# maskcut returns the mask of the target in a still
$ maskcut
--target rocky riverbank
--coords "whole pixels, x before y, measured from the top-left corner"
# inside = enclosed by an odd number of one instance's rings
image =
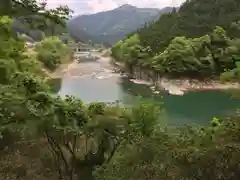
[[[158,79],[155,83],[150,81],[144,80],[139,78],[133,79],[130,81],[140,84],[145,84],[151,86],[154,91],[157,90],[165,90],[169,92],[169,94],[178,95],[183,95],[188,92],[195,91],[211,91],[222,90],[235,89],[239,89],[240,91],[240,84],[236,82],[231,82],[223,83],[219,81],[215,80],[202,81],[195,79],[172,79],[164,77]]]
[[[240,83],[234,82],[229,82],[223,83],[219,81],[221,80],[211,80],[209,79],[205,81],[201,81],[196,79],[183,78],[175,79],[177,78],[157,77],[154,82],[151,78],[151,76],[153,76],[152,72],[144,72],[139,69],[140,68],[134,68],[132,74],[128,77],[133,77],[131,81],[138,84],[145,84],[151,86],[151,89],[157,93],[158,93],[158,90],[165,90],[174,95],[183,95],[188,92],[195,91],[210,91],[234,89],[239,89],[240,91]],[[123,65],[118,63],[114,63],[114,64],[118,69],[120,72],[123,67]]]
[[[156,82],[156,86],[159,88],[163,88],[169,92],[170,94],[181,95],[182,95],[187,92],[196,91],[209,91],[214,90],[212,91],[219,90],[238,89],[240,89],[240,84],[235,82],[232,82],[222,83],[219,81],[215,80],[201,81],[194,79],[177,79],[161,78],[160,80]]]

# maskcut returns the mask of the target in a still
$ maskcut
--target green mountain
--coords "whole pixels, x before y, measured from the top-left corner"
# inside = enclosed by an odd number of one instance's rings
[[[192,0],[183,3],[178,12],[174,12],[167,14],[161,16],[156,22],[149,26],[142,28],[138,33],[140,37],[141,43],[144,47],[151,47],[154,53],[164,50],[166,46],[170,43],[173,37],[179,36],[194,37],[199,37],[206,34],[211,32],[216,26],[220,26],[224,28],[228,33],[229,37],[239,37],[240,35],[238,30],[234,26],[235,23],[240,20],[240,0]]]
[[[235,69],[239,66],[240,56],[240,0],[189,0],[182,4],[179,10],[163,15],[156,21],[150,25],[146,25],[113,46],[112,53],[116,60],[123,62],[131,72],[136,67],[143,69],[153,71],[155,74],[180,76],[201,77],[206,77],[219,75],[226,71],[231,70],[231,74],[226,79],[232,79],[233,76],[240,76],[240,71]]]
[[[75,38],[80,39],[95,41],[99,42],[100,41],[107,44],[113,44],[119,40],[124,38],[129,32],[135,31],[139,28],[143,27],[146,22],[151,22],[158,19],[160,15],[164,13],[170,12],[174,9],[171,7],[167,7],[163,9],[142,8],[138,8],[127,4],[122,6],[121,6],[116,9],[109,11],[102,12],[90,15],[84,15],[78,16],[72,19],[68,23],[68,27],[70,35]]]

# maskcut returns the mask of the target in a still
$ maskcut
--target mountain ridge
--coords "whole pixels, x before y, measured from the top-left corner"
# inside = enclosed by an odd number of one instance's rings
[[[175,8],[171,7],[166,7],[162,9],[152,8],[139,8],[135,6],[129,4],[125,4],[115,9],[107,11],[99,12],[94,14],[88,15],[80,15],[75,17],[68,22],[68,26],[69,34],[73,37],[78,40],[87,39],[94,42],[96,41],[108,44],[112,45],[119,40],[124,38],[128,34],[144,26],[145,22],[151,22],[157,20],[161,14],[170,12]],[[89,36],[86,38],[83,34]]]

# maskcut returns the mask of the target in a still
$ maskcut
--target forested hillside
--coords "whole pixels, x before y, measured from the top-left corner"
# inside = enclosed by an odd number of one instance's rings
[[[65,21],[62,22],[63,24],[53,24],[55,23],[51,20],[46,20],[42,17],[41,16],[31,15],[31,17],[19,17],[15,19],[14,20],[12,23],[12,27],[14,31],[19,33],[21,34],[25,34],[33,39],[33,40],[38,41],[43,40],[44,37],[53,36],[58,36],[62,34],[67,34],[68,32],[67,28],[63,28],[63,26],[61,26],[66,23]],[[36,24],[40,24],[36,29],[35,25],[36,26],[34,22],[39,22]],[[31,23],[30,25],[25,23]]]
[[[240,1],[236,0],[223,0],[211,1],[193,0],[191,1],[186,1],[180,8],[179,12],[174,12],[162,15],[158,21],[150,25],[140,29],[134,34],[126,39],[117,43],[112,49],[112,53],[115,58],[126,64],[131,69],[134,67],[140,67],[143,69],[148,69],[158,74],[192,75],[203,76],[219,75],[227,70],[232,70],[236,68],[236,62],[239,58],[239,36],[240,38],[239,19]],[[236,74],[235,70],[231,73]]]
[[[107,43],[100,39],[94,35],[90,34],[86,31],[82,29],[80,29],[77,27],[70,27],[68,24],[68,32],[72,39],[78,42],[80,41],[81,42],[89,43],[91,42],[97,44],[101,44],[102,42],[105,46],[109,46],[111,45]]]
[[[240,16],[239,12],[240,8],[240,1],[236,0],[202,0],[204,1],[196,0],[187,1],[180,7],[179,12],[174,13],[165,14],[155,23],[147,27],[143,28],[138,31],[141,44],[145,47],[150,46],[154,53],[157,53],[167,47],[167,46],[174,37],[179,36],[184,36],[188,38],[195,37],[199,37],[211,32],[216,26],[220,26],[226,30],[228,36],[233,37],[240,37],[239,31],[235,28],[234,24],[240,20]]]
[[[146,8],[139,8],[127,4],[112,10],[89,15],[82,15],[75,17],[69,21],[68,26],[69,31],[71,36],[77,39],[87,39],[99,43],[99,41],[110,45],[114,44],[117,41],[124,38],[126,34],[127,34],[139,28],[144,26],[145,23],[154,21],[158,19],[161,14],[171,12],[173,8],[171,7],[167,7],[162,9]]]

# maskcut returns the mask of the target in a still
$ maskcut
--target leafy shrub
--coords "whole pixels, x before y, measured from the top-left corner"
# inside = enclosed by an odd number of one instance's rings
[[[240,63],[238,62],[234,63],[236,64],[236,68],[232,69],[233,70],[227,71],[225,72],[220,75],[220,79],[222,82],[233,81],[239,81],[240,77]]]
[[[228,71],[223,73],[220,75],[220,80],[223,82],[232,81],[234,78],[234,72],[232,71]]]
[[[40,61],[45,65],[45,67],[51,70],[52,70],[56,69],[61,62],[60,59],[61,58],[59,54],[47,51],[42,51],[38,53],[37,58]]]
[[[100,102],[96,102],[98,103],[90,103],[88,107],[89,114],[92,115],[100,115],[104,114],[105,109],[106,105],[107,104]]]
[[[67,46],[68,45],[63,44],[61,40],[56,37],[48,37],[50,38],[46,38],[42,41],[36,44],[35,51],[36,49],[37,55],[37,59],[42,62],[45,66],[47,68],[51,70],[53,70],[57,68],[61,63],[61,60],[66,56],[70,54],[70,52]]]

